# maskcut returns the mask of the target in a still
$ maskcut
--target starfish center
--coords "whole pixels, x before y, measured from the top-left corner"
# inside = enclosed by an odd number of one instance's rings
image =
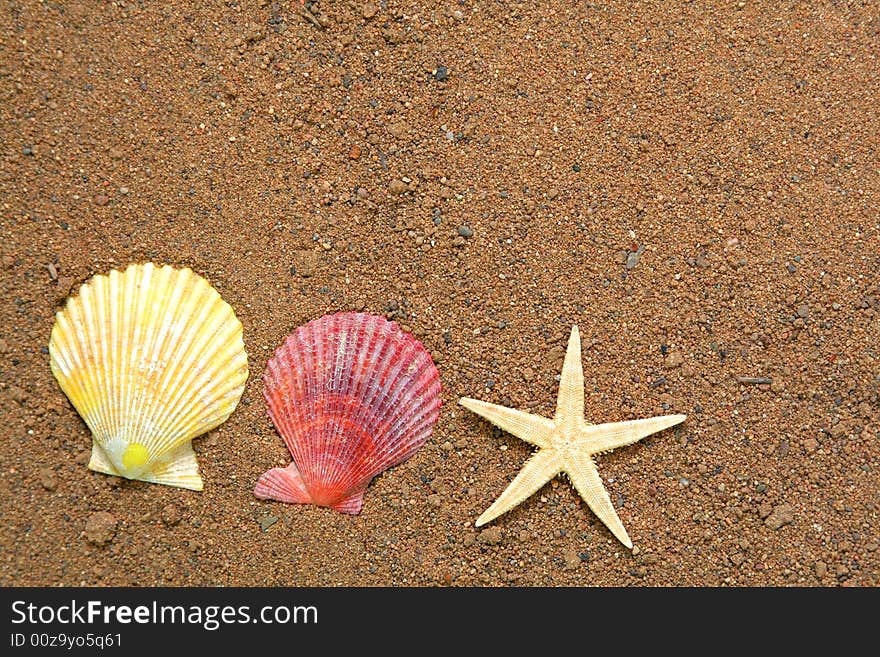
[[[554,442],[559,449],[566,454],[574,449],[577,443],[578,432],[570,427],[560,427],[557,432],[556,440]]]

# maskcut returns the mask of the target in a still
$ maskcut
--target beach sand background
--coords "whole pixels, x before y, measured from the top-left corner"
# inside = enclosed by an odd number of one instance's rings
[[[627,586],[876,586],[880,577],[880,375],[878,195],[880,10],[866,2],[337,2],[251,2],[3,2],[0,8],[0,409],[3,444],[0,453],[0,585]],[[188,266],[211,281],[241,318],[251,374],[241,404],[225,424],[194,442],[205,486],[201,493],[108,477],[86,469],[91,435],[49,372],[47,344],[57,308],[88,278],[139,260]],[[426,344],[442,375],[443,407],[432,437],[410,460],[373,480],[360,516],[257,500],[251,492],[259,474],[290,459],[266,414],[260,377],[273,350],[295,326],[339,310],[363,310],[391,317]],[[464,395],[551,416],[566,340],[575,323],[583,338],[587,421],[598,423],[673,413],[687,413],[685,424],[597,458],[598,469],[636,549],[625,550],[561,478],[479,531],[473,523],[520,470],[531,448],[456,404]]]

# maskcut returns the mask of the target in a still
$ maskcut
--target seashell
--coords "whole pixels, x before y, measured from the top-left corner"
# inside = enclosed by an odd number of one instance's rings
[[[150,263],[130,265],[125,271],[93,276],[57,314],[49,343],[50,367],[60,386],[93,433],[93,447],[88,467],[96,472],[201,491],[202,483],[191,440],[224,422],[234,410],[242,394],[248,374],[247,359],[242,340],[242,326],[229,305],[207,281],[187,268],[158,267]]]
[[[259,498],[327,506],[344,513],[357,514],[362,509],[364,492],[374,476],[410,457],[429,437],[440,413],[440,377],[429,353],[418,340],[381,316],[348,312],[324,316],[296,329],[274,353],[263,376],[269,415],[294,459],[286,468],[273,468],[261,476],[253,492]]]

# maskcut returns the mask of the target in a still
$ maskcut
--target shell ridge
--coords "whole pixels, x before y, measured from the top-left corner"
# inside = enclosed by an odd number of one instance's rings
[[[331,381],[330,369],[332,365],[329,356],[329,335],[316,334],[313,330],[312,336],[318,338],[315,348],[314,361],[320,368],[320,376],[316,376],[311,379],[314,385],[314,394],[309,398],[319,405],[318,412],[319,417],[327,417],[327,410]],[[317,431],[316,436],[319,441],[318,449],[312,451],[309,456],[313,466],[306,471],[305,477],[313,497],[317,491],[318,483],[326,479],[329,458],[328,449],[330,441],[325,431]],[[335,331],[335,315],[331,319],[331,331]]]
[[[292,454],[295,448],[291,441],[296,431],[292,424],[292,420],[282,412],[285,406],[293,407],[291,400],[285,397],[282,381],[282,374],[276,361],[270,361],[270,366],[264,376],[264,384],[263,394],[267,404],[270,418],[287,446]]]
[[[72,339],[69,343],[71,347],[68,354],[77,361],[71,364],[69,376],[65,378],[66,388],[75,394],[77,388],[83,392],[82,396],[74,396],[72,402],[75,408],[80,411],[83,418],[93,435],[100,435],[106,432],[103,420],[98,412],[99,402],[96,392],[98,388],[97,377],[89,366],[89,362],[94,360],[91,351],[91,346],[87,332],[80,330],[79,326],[69,328]],[[80,318],[81,323],[85,323],[85,317],[76,304],[72,304],[71,313]]]
[[[357,389],[355,393],[359,402],[359,407],[355,416],[354,420],[359,426],[370,425],[377,426],[376,408],[388,408],[385,398],[387,391],[370,378],[362,375],[359,379]],[[368,326],[366,339],[370,347],[370,351],[368,355],[369,361],[377,371],[387,371],[394,355],[393,349],[397,342],[389,331],[383,331],[379,322],[365,322]],[[350,473],[350,477],[358,476],[359,467]]]
[[[172,313],[176,306],[176,300],[179,293],[178,278],[170,267],[164,266],[157,269],[151,269],[140,272],[134,271],[135,275],[141,273],[141,283],[148,298],[149,309],[145,312],[142,332],[147,342],[130,374],[138,373],[138,395],[142,400],[139,413],[131,418],[129,430],[138,436],[138,441],[149,449],[151,462],[159,456],[152,439],[156,418],[166,400],[163,394],[148,394],[153,391],[165,391],[161,378],[155,376],[161,361],[155,364],[154,359],[161,357],[165,352],[168,332],[167,323],[172,320]],[[170,293],[161,294],[170,288]]]
[[[150,281],[154,279],[155,269],[150,262],[140,268],[136,265],[130,266],[125,273],[126,278],[131,281],[134,295],[129,307],[131,315],[130,328],[132,335],[132,343],[127,368],[129,374],[128,403],[129,408],[127,415],[130,425],[139,426],[143,424],[148,400],[138,379],[133,375],[138,370],[138,364],[144,353],[149,353],[153,348],[153,337],[150,333],[151,321],[135,321],[135,318],[146,317],[153,313],[163,316],[165,306],[152,304],[152,288]]]
[[[293,446],[292,455],[307,491],[312,492],[310,466],[310,454],[305,450],[309,443],[308,438],[309,429],[313,424],[318,410],[312,405],[291,400],[289,407],[280,409],[282,413],[289,408],[293,408],[301,422],[292,426],[291,445]],[[315,365],[315,346],[304,343],[302,333],[294,332],[293,339],[288,342],[287,354],[289,361],[288,380],[300,379],[303,389],[301,394],[303,399],[316,399],[315,382],[312,378],[301,376],[301,373],[311,371]]]
[[[177,274],[169,267],[164,266],[147,272],[134,269],[131,274],[138,280],[137,287],[142,293],[142,299],[133,300],[131,304],[138,303],[132,308],[133,317],[146,317],[147,321],[137,322],[141,341],[145,346],[134,355],[129,370],[133,377],[135,372],[139,374],[133,396],[138,399],[137,412],[131,415],[130,430],[138,432],[138,441],[150,449],[152,459],[157,459],[160,455],[153,443],[151,427],[155,426],[165,400],[164,395],[149,394],[151,388],[160,392],[166,389],[158,373],[159,363],[154,362],[156,358],[162,358],[166,347],[167,323],[173,321],[176,308],[174,290],[179,282]],[[171,293],[166,291],[173,286]]]
[[[67,318],[65,314],[59,311],[56,315],[56,322],[50,337],[50,368],[69,400],[74,399],[85,399],[89,397],[89,393],[82,388],[82,382],[76,375],[80,368],[79,347],[77,342],[68,339],[72,332],[68,327],[66,331],[63,327],[67,325]],[[91,431],[92,427],[85,415],[89,402],[85,402],[82,409],[77,409],[80,413]],[[71,405],[76,406],[72,400]]]
[[[108,340],[100,339],[106,330],[98,318],[104,316],[109,309],[107,301],[109,293],[109,278],[101,280],[101,285],[96,287],[94,299],[95,303],[95,312],[91,314],[90,319],[92,326],[91,335],[95,336],[96,354],[105,363],[108,359],[107,344]],[[113,435],[115,430],[114,423],[113,397],[114,393],[112,383],[113,373],[106,368],[100,368],[101,375],[99,383],[101,398],[104,402],[104,417],[106,421],[107,430]]]
[[[346,418],[346,413],[353,405],[348,396],[350,388],[356,381],[353,377],[352,360],[365,324],[361,315],[349,320],[350,327],[345,328],[346,318],[344,314],[338,313],[335,318],[339,340],[334,350],[336,363],[333,376],[335,383],[333,394],[327,395],[326,402],[333,405],[328,410],[330,415],[334,420],[331,424],[333,431],[327,437],[328,445],[342,445],[339,456],[334,460],[330,461],[327,476],[328,480],[336,482],[340,485],[345,481],[346,470],[350,469],[350,464],[356,461],[358,456],[358,442],[355,437],[362,438],[362,432],[350,432],[342,418]],[[332,452],[328,449],[328,455]]]
[[[302,457],[297,454],[298,436],[301,432],[300,425],[308,425],[309,419],[305,413],[309,408],[297,403],[297,398],[293,395],[304,396],[307,383],[297,378],[293,363],[298,359],[298,351],[295,347],[298,342],[296,333],[288,336],[270,360],[264,380],[264,395],[268,404],[270,418],[281,436],[298,467],[302,464]],[[291,411],[290,415],[284,412],[287,408]]]
[[[96,392],[100,387],[98,374],[89,367],[88,362],[96,360],[92,350],[98,347],[90,340],[90,331],[81,331],[78,327],[73,331],[78,348],[78,353],[82,355],[83,364],[82,369],[74,374],[86,379],[88,383],[87,388],[89,393],[87,413],[89,428],[95,433],[104,434],[106,430],[103,419],[97,411],[100,404],[99,396]],[[88,326],[89,319],[87,313],[81,310],[79,305],[74,305],[74,310],[80,317],[82,324]],[[92,296],[89,290],[82,290],[87,297]]]
[[[187,437],[191,439],[203,435],[224,422],[234,412],[243,391],[246,380],[246,375],[242,367],[236,378],[230,377],[221,381],[220,377],[211,378],[211,383],[205,387],[205,394],[210,394],[211,404],[206,404],[202,402],[193,405],[188,413],[179,413],[177,423],[168,431],[175,434],[179,439]]]
[[[111,300],[118,289],[119,272],[109,272],[104,287],[104,293],[101,297],[101,302],[104,307],[104,312],[100,314],[111,319],[102,327],[107,338],[100,341],[104,352],[105,361],[116,362],[117,346],[115,342],[117,330],[114,319],[117,312],[116,304]],[[120,430],[119,393],[119,378],[117,368],[105,368],[105,392],[108,402],[108,422],[112,433],[117,436]]]
[[[110,357],[114,363],[120,364],[124,363],[125,354],[122,336],[124,325],[125,305],[121,303],[114,303],[114,299],[127,298],[125,294],[126,277],[118,272],[112,272],[108,278],[109,282],[107,303],[110,320],[108,324],[109,332],[109,342],[111,349]],[[117,435],[122,428],[124,422],[127,379],[123,372],[121,367],[114,367],[112,371],[112,382],[113,400],[111,406],[113,410],[113,430]]]
[[[408,458],[425,442],[432,432],[432,430],[439,416],[439,406],[419,417],[419,423],[413,423],[404,429],[413,437],[403,448],[400,448],[400,455],[394,453],[392,461],[392,465],[396,464]]]
[[[371,419],[373,425],[383,428],[383,433],[374,437],[374,442],[378,447],[378,454],[382,456],[381,461],[373,466],[381,471],[385,469],[383,461],[387,458],[385,452],[388,445],[393,442],[394,437],[402,434],[396,430],[396,424],[405,417],[410,405],[402,403],[407,399],[406,395],[409,391],[407,385],[409,381],[406,376],[406,371],[409,366],[409,357],[416,358],[420,355],[414,348],[412,344],[407,344],[404,351],[390,369],[392,374],[383,394],[383,403],[378,406],[384,412],[374,414]]]
[[[239,324],[228,336],[224,333],[208,345],[201,353],[202,357],[209,365],[196,375],[195,371],[186,384],[193,393],[188,397],[192,407],[188,414],[178,413],[179,420],[171,428],[192,437],[204,434],[226,420],[236,407],[243,392],[247,377],[247,362]],[[230,344],[235,349],[221,349],[214,346]],[[218,376],[224,371],[234,373],[226,377]],[[199,417],[199,411],[203,412],[205,416]]]
[[[212,323],[202,322],[207,329],[199,332],[200,340],[185,346],[185,353],[178,355],[170,355],[168,359],[179,359],[180,363],[200,361],[207,364],[180,368],[171,385],[187,392],[180,395],[156,421],[167,426],[169,433],[176,435],[167,439],[172,442],[189,437],[193,438],[208,431],[216,425],[208,426],[215,416],[229,415],[235,408],[225,409],[224,389],[234,389],[245,382],[240,380],[241,360],[245,360],[240,323],[236,318],[232,323],[229,306],[216,295],[213,300],[212,312],[207,315],[213,319]],[[217,376],[218,372],[236,370],[234,377],[224,378]],[[199,423],[192,421],[201,414],[206,414]]]
[[[368,424],[371,415],[376,414],[372,409],[380,390],[380,386],[374,385],[374,381],[363,374],[369,371],[368,366],[372,365],[378,369],[386,358],[391,346],[388,334],[382,332],[379,322],[370,320],[369,316],[362,316],[362,324],[366,327],[363,333],[367,347],[364,351],[364,359],[358,372],[357,383],[354,393],[355,398],[359,400],[359,406],[352,421],[361,426]],[[375,366],[378,362],[380,366]]]
[[[130,372],[134,348],[134,340],[132,334],[135,328],[135,322],[125,322],[126,312],[130,313],[132,307],[137,308],[137,288],[135,284],[135,276],[129,274],[130,267],[128,267],[122,277],[123,289],[122,297],[126,303],[117,303],[117,315],[113,320],[120,328],[117,343],[119,347],[116,358],[116,362],[120,363],[126,372]],[[131,416],[134,406],[132,393],[133,387],[130,376],[120,376],[118,383],[120,390],[120,406],[125,405],[120,410],[120,419]]]
[[[351,432],[352,439],[356,435],[359,440],[346,440],[344,444],[345,450],[332,464],[332,468],[322,473],[321,479],[333,483],[342,490],[358,487],[363,483],[357,474],[363,467],[364,450],[357,449],[370,438],[367,431],[360,431],[355,434]],[[358,314],[351,322],[354,327],[364,333],[369,345],[374,346],[379,350],[379,354],[374,356],[378,371],[385,367],[392,356],[391,343],[383,333],[378,323],[367,321],[370,317]],[[351,392],[359,402],[353,422],[360,426],[366,425],[364,413],[370,410],[372,400],[380,390],[380,386],[370,386],[371,380],[367,377],[361,377],[356,382],[355,390]],[[323,451],[327,454],[331,453],[330,446],[341,442],[337,440],[325,446]],[[340,423],[336,420],[333,424],[337,434],[342,432]],[[365,385],[367,388],[367,398],[356,397],[363,394],[362,390]]]
[[[437,394],[439,400],[439,376],[432,362],[424,361],[419,371],[419,376],[413,377],[411,394],[413,399],[425,399]],[[409,425],[418,422],[420,416],[419,413],[407,414],[401,413],[395,417],[391,430],[400,433],[404,433]],[[435,409],[421,404],[419,412],[427,413]],[[437,403],[436,409],[440,409]]]
[[[200,303],[196,294],[201,286],[194,284],[182,274],[174,275],[172,300],[177,300],[171,306],[164,322],[159,325],[160,345],[155,355],[161,359],[155,366],[157,379],[154,383],[156,389],[164,393],[173,389],[184,390],[191,394],[186,385],[186,378],[193,372],[193,368],[183,366],[191,364],[192,342],[198,339],[207,340],[210,336],[204,336],[202,331],[194,331],[193,327],[206,327],[206,319],[209,315],[207,304]],[[144,433],[144,441],[151,449],[155,458],[174,448],[176,443],[183,438],[172,433],[167,421],[177,413],[182,401],[178,396],[172,403],[165,394],[153,396],[153,403],[148,416],[150,429]],[[149,367],[154,366],[151,360]]]
[[[102,437],[109,437],[112,430],[107,420],[106,409],[106,403],[104,393],[106,389],[104,371],[99,368],[86,367],[86,370],[92,374],[93,388],[95,399],[94,412],[98,420]],[[100,326],[94,316],[91,305],[82,306],[84,323],[87,328],[82,337],[87,341],[88,352],[91,361],[100,360],[101,352],[99,336]],[[100,303],[100,282],[89,288],[86,293],[88,299],[95,304]]]
[[[237,329],[227,334],[217,334],[217,324],[228,318],[231,309],[203,279],[186,286],[187,294],[177,311],[179,315],[165,359],[174,365],[166,368],[160,384],[163,390],[175,389],[181,391],[174,399],[163,407],[157,417],[153,418],[153,431],[150,438],[158,455],[175,448],[178,443],[194,438],[211,429],[208,425],[218,413],[222,417],[226,409],[222,405],[222,396],[206,394],[213,391],[214,385],[207,382],[218,378],[214,374],[223,363],[211,360],[221,348],[220,338],[229,339],[238,333]],[[209,372],[199,363],[200,359],[211,363]],[[191,426],[197,429],[197,434],[185,429]],[[237,375],[229,383],[236,384]],[[207,398],[211,401],[207,404],[203,402]],[[160,433],[157,427],[164,427]],[[194,423],[193,418],[201,418]]]
[[[391,429],[391,418],[403,417],[409,409],[401,397],[406,396],[410,364],[427,353],[415,340],[405,334],[398,328],[395,333],[390,331],[397,325],[393,323],[387,323],[383,326],[375,322],[372,328],[373,339],[381,344],[380,358],[381,368],[385,373],[384,385],[371,388],[373,393],[382,393],[377,404],[361,403],[360,410],[366,413],[366,417],[358,417],[360,421],[376,428],[373,432],[357,432],[361,442],[370,441],[373,451],[360,450],[360,454],[370,454],[370,459],[349,459],[347,471],[343,469],[344,477],[339,483],[348,487],[367,485],[371,479],[394,463],[402,460],[414,451],[411,445],[400,441],[401,434]],[[353,443],[352,450],[361,446]],[[373,409],[382,409],[380,414]],[[415,443],[416,448],[422,443]],[[404,456],[398,455],[399,450]]]
[[[409,440],[398,442],[386,439],[380,443],[379,460],[383,465],[379,472],[408,458],[426,441],[428,436],[413,432],[423,416],[433,416],[431,426],[439,416],[439,376],[433,363],[426,351],[414,351],[414,355],[422,361],[419,372],[424,371],[427,377],[424,382],[424,389],[430,385],[431,389],[424,393],[419,389],[409,390],[406,385],[399,385],[397,394],[385,408],[397,411],[390,419],[387,412],[377,419],[381,427],[388,423],[387,436],[409,436]],[[437,396],[436,403],[430,407],[413,402],[428,398],[431,393]],[[411,394],[406,398],[410,403],[403,404],[404,400],[400,398],[400,393]],[[415,376],[411,381],[420,381]],[[413,408],[421,410],[411,412]]]
[[[318,337],[318,348],[315,354],[315,362],[321,365],[321,375],[313,378],[317,395],[311,398],[319,400],[320,406],[319,417],[325,418],[330,417],[329,404],[332,396],[333,376],[333,369],[335,365],[336,351],[331,340],[331,335],[338,334],[338,315],[333,315],[330,320],[331,326],[330,330],[323,334],[314,330],[319,325],[313,325],[312,335]],[[315,466],[306,476],[313,499],[320,492],[323,487],[320,483],[330,480],[330,471],[333,467],[335,459],[332,455],[331,445],[335,444],[333,434],[326,430],[314,431],[319,440],[319,449],[311,451],[310,458]]]

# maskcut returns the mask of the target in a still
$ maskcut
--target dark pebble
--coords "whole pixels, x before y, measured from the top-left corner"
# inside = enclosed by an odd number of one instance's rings
[[[32,146],[24,146],[22,150],[23,155],[29,156],[33,156],[34,152]]]
[[[434,74],[434,79],[437,81],[446,81],[448,78],[448,68],[445,66],[438,66]]]
[[[473,236],[474,232],[469,226],[463,225],[458,227],[457,231],[459,235],[465,238],[469,238]]]

